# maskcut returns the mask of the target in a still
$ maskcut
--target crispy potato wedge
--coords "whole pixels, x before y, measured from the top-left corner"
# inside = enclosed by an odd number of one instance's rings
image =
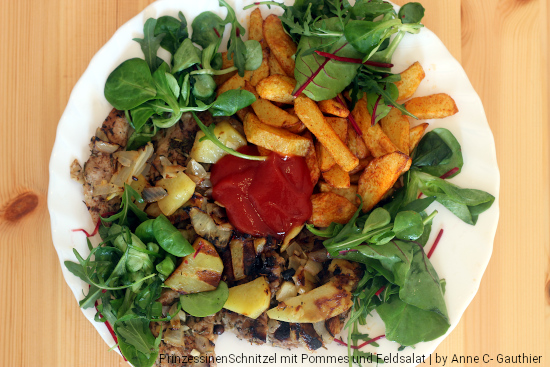
[[[249,20],[249,28],[248,39],[257,41],[261,43],[263,50],[268,46],[264,40],[263,33],[263,18],[260,9],[256,8],[250,13]]]
[[[323,178],[331,185],[336,188],[346,188],[350,187],[350,180],[349,173],[343,170],[339,165],[335,164],[331,169],[322,173]]]
[[[354,155],[361,160],[366,158],[370,156],[370,152],[367,147],[362,137],[358,135],[353,127],[350,122],[347,129],[348,133],[348,137],[347,142],[348,146]]]
[[[265,148],[260,146],[257,146],[258,151],[260,155],[264,156],[268,156],[271,152],[271,150]]]
[[[353,117],[363,133],[362,137],[370,153],[374,157],[379,157],[394,151],[399,150],[386,135],[383,131],[378,123],[371,127],[371,114],[368,112],[367,103],[365,99],[358,100],[352,113]]]
[[[318,227],[327,227],[333,222],[344,224],[349,221],[357,209],[355,205],[351,203],[348,199],[333,192],[323,192],[325,193],[314,194],[311,198],[313,211],[309,222]]]
[[[241,314],[250,318],[255,319],[260,316],[263,312],[269,308],[271,297],[271,292],[267,280],[263,277],[259,277],[252,281],[229,288],[229,296],[223,308]]]
[[[329,282],[321,286],[299,296],[289,298],[282,302],[277,306],[267,311],[268,317],[275,320],[283,321],[293,323],[315,323],[329,319],[346,311],[352,306],[351,294],[348,290],[341,286],[332,282]]]
[[[357,189],[358,189],[357,185],[351,185],[347,188],[336,188],[326,182],[320,181],[318,185],[320,193],[331,192],[339,195],[344,197],[352,203],[352,204],[357,205],[359,204],[359,200],[357,196]]]
[[[359,160],[359,165],[353,170],[349,172],[350,176],[355,174],[357,173],[361,173],[368,165],[374,158],[375,157],[369,156],[365,158]]]
[[[219,86],[225,83],[225,82],[236,74],[237,74],[237,70],[229,73],[220,75],[215,75],[213,76],[214,80],[215,81],[217,86]],[[228,60],[227,55],[227,51],[225,51],[221,53],[222,59],[222,69],[225,69],[234,66],[234,62],[232,58],[232,60]]]
[[[297,82],[292,78],[283,75],[277,74],[263,79],[256,85],[256,89],[261,98],[272,101],[289,104],[294,104],[294,99],[292,93]]]
[[[429,125],[428,123],[423,123],[421,124],[416,126],[410,129],[409,134],[409,150],[411,154],[422,138],[424,134],[425,131]]]
[[[165,282],[167,286],[178,292],[186,294],[215,290],[219,283],[223,270],[223,263],[218,253],[212,244],[199,236],[192,245],[195,250],[192,254],[186,256],[181,263]]]
[[[332,169],[336,163],[330,152],[318,141],[316,147],[318,154],[320,168],[323,173]],[[325,117],[326,121],[331,125],[334,130],[336,134],[342,141],[342,142],[347,143],[347,122],[345,119],[334,117]]]
[[[252,76],[250,80],[251,85],[255,87],[260,81],[268,77],[270,74],[268,58],[269,57],[269,53],[268,49],[263,49],[263,57],[261,65],[256,70],[252,71]]]
[[[284,110],[274,105],[270,101],[263,99],[258,99],[252,103],[252,107],[254,111],[257,116],[262,122],[271,126],[278,127],[283,127],[292,126],[300,123],[300,120],[295,116],[288,113]]]
[[[271,51],[275,56],[278,62],[287,75],[294,75],[295,62],[293,57],[297,50],[297,47],[292,40],[284,30],[281,20],[274,14],[267,16],[263,24],[263,36]]]
[[[400,152],[393,152],[377,158],[373,159],[362,174],[358,183],[358,194],[363,198],[363,212],[368,212],[381,200],[386,193],[395,183],[401,174],[409,168],[412,161],[410,157]]]
[[[405,103],[405,107],[407,111],[414,115],[419,119],[435,119],[448,117],[458,113],[458,109],[454,100],[448,95],[443,93],[422,97],[417,97],[410,100]]]
[[[331,155],[326,148],[322,145],[320,141],[315,142],[315,148],[319,166],[321,172],[325,172],[330,170],[332,167],[336,165],[336,163]]]
[[[254,144],[285,155],[291,155],[306,156],[309,150],[312,149],[312,144],[310,140],[304,137],[291,133],[285,129],[273,127],[261,122],[254,113],[247,114],[243,123],[246,137],[248,141]]]
[[[236,114],[240,121],[243,122],[245,118],[248,113],[252,113],[254,112],[252,108],[249,106],[237,111]]]
[[[358,159],[338,136],[334,129],[327,121],[315,102],[310,99],[302,93],[295,101],[295,111],[299,118],[328,151],[333,157],[336,163],[346,171],[349,172],[357,166],[359,161]]]
[[[347,118],[350,112],[345,105],[338,102],[334,99],[324,100],[317,103],[320,110],[324,113],[344,118]]]
[[[235,74],[221,85],[221,86],[218,87],[217,92],[217,96],[218,96],[225,92],[229,90],[240,89],[244,89],[246,80],[248,79],[245,79],[246,75],[242,77],[237,74]]]
[[[309,170],[310,171],[311,181],[314,187],[316,185],[319,179],[321,172],[320,170],[316,153],[316,149],[311,148],[305,156],[305,160]],[[312,148],[313,146],[313,137],[309,131],[302,136],[310,140]]]
[[[391,108],[390,112],[383,118],[379,122],[382,129],[387,136],[396,147],[403,153],[409,155],[409,134],[410,126],[408,118],[395,108]]]
[[[402,76],[400,81],[394,83],[397,87],[399,92],[398,101],[410,98],[414,94],[421,82],[425,78],[425,73],[422,67],[419,62],[415,62],[405,70],[399,74]]]
[[[287,75],[280,65],[275,56],[272,52],[269,53],[268,62],[270,73],[270,75],[280,75],[287,76]]]

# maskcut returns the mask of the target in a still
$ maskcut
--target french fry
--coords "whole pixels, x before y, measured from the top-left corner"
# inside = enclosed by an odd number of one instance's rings
[[[363,172],[360,172],[356,173],[350,174],[350,183],[353,184],[358,184],[360,177],[362,173]]]
[[[327,121],[318,107],[316,103],[302,93],[295,101],[295,111],[299,118],[331,154],[338,165],[348,172],[352,170],[358,165],[359,161],[357,157],[353,154],[342,140],[338,136],[331,125]]]
[[[394,152],[374,159],[367,167],[360,177],[358,184],[358,194],[363,198],[363,212],[368,212],[379,202],[390,188],[395,184],[401,173],[407,170],[411,163],[411,157],[400,152]]]
[[[249,106],[237,111],[236,114],[238,118],[239,118],[241,122],[244,122],[244,120],[247,114],[249,113],[253,113],[253,109]]]
[[[289,126],[285,126],[286,129],[291,132],[296,134],[300,134],[307,129],[305,125],[298,119],[298,123]],[[295,112],[293,107],[285,110],[288,113],[294,116],[298,117]]]
[[[324,147],[319,140],[315,144],[316,155],[317,155],[319,166],[321,172],[325,172],[328,171],[333,168],[336,164],[335,160],[325,147]]]
[[[358,100],[352,113],[355,120],[359,125],[363,134],[362,137],[371,155],[376,158],[398,150],[398,149],[391,141],[382,130],[379,124],[371,125],[371,117],[368,111],[366,99]]]
[[[245,81],[245,83],[243,89],[248,91],[255,95],[256,100],[258,100],[260,98],[255,88],[249,81]]]
[[[329,184],[325,182],[320,181],[318,184],[319,190],[321,193],[328,192],[332,192],[339,195],[344,197],[349,200],[352,204],[357,205],[359,204],[359,200],[357,196],[357,189],[358,189],[357,185],[351,185],[347,188],[336,188]]]
[[[263,156],[268,156],[271,152],[270,150],[260,146],[257,146],[257,149],[260,155]]]
[[[419,119],[435,119],[448,117],[458,113],[458,109],[454,100],[448,95],[443,93],[422,97],[417,97],[410,100],[405,103],[405,107],[407,111],[414,115]]]
[[[397,109],[392,107],[389,113],[383,118],[379,122],[383,131],[395,146],[403,153],[409,155],[409,132],[410,126],[408,118]]]
[[[354,128],[353,128],[349,122],[348,127],[348,137],[347,142],[348,146],[354,155],[361,160],[371,155],[362,137],[358,135]]]
[[[260,9],[256,7],[251,13],[249,19],[249,30],[248,39],[258,41],[261,45],[264,50],[267,46],[263,36],[263,18]]]
[[[350,187],[350,178],[349,173],[343,170],[339,165],[335,164],[331,169],[325,172],[322,172],[322,175],[326,182],[333,186],[333,187],[342,189]]]
[[[393,83],[397,86],[399,93],[397,100],[402,100],[410,98],[414,94],[422,80],[424,79],[425,73],[422,67],[419,62],[415,62],[407,69],[400,73],[401,77],[400,81]]]
[[[423,135],[429,124],[427,123],[423,123],[410,129],[409,134],[409,150],[411,154],[420,141]]]
[[[306,163],[310,172],[311,180],[314,187],[317,183],[321,173],[319,167],[315,149],[310,149],[306,155],[305,158]],[[310,141],[313,147],[313,139],[312,135],[309,131],[302,135]]]
[[[269,53],[268,62],[270,73],[270,75],[282,75],[287,76],[287,75],[280,65],[275,56],[272,52]]]
[[[346,224],[357,210],[357,207],[344,197],[332,192],[326,192],[312,195],[311,199],[312,205],[312,216],[309,222],[318,227],[328,227],[333,222],[342,224]]]
[[[322,173],[328,171],[332,169],[336,163],[334,159],[327,149],[319,142],[316,148],[319,154],[319,160]],[[331,125],[334,130],[336,134],[342,141],[342,142],[347,143],[347,130],[348,124],[346,120],[341,118],[329,117],[325,117],[326,121]]]
[[[239,89],[243,89],[245,87],[245,83],[246,81],[245,77],[242,77],[237,74],[235,74],[221,85],[221,86],[218,87],[217,92],[217,96],[218,96],[225,92],[229,90]]]
[[[368,165],[374,158],[375,157],[369,156],[365,158],[359,160],[359,165],[353,170],[349,172],[350,176],[355,174],[357,173],[361,173]]]
[[[350,112],[347,107],[333,99],[328,100],[324,100],[317,103],[320,110],[324,113],[344,118],[347,118]]]
[[[306,138],[289,132],[283,129],[270,126],[261,122],[256,115],[252,113],[248,113],[246,116],[243,124],[246,137],[248,141],[254,144],[285,155],[292,155],[305,156],[312,147],[311,141]]]
[[[237,74],[237,70],[226,74],[218,75],[213,76],[217,86],[218,85],[219,86],[223,84],[229,79],[236,74]],[[228,61],[227,54],[228,56],[227,51],[225,51],[221,53],[222,59],[222,69],[225,69],[234,66],[234,62],[233,59],[229,60]]]
[[[274,105],[270,101],[263,99],[258,99],[252,103],[252,107],[254,111],[257,116],[262,122],[271,126],[278,127],[283,127],[292,126],[296,124],[300,123],[300,120],[295,116],[288,113],[284,110]]]
[[[292,78],[277,74],[263,79],[257,84],[256,89],[259,95],[263,98],[272,101],[290,104],[294,104],[294,97],[291,95],[297,82]]]
[[[275,56],[280,65],[285,72],[286,75],[294,75],[295,62],[293,58],[297,50],[297,48],[293,41],[284,30],[281,20],[275,15],[271,14],[264,20],[263,27],[263,32],[264,38],[268,45],[271,51]]]
[[[263,49],[263,57],[261,65],[257,69],[252,72],[252,76],[250,80],[251,85],[255,87],[259,82],[269,76],[270,74],[268,58],[269,57],[269,53],[268,49]]]

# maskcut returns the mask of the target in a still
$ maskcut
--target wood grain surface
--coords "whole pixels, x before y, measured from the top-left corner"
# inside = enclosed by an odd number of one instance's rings
[[[126,365],[120,356],[111,352],[92,326],[84,317],[62,276],[58,259],[52,243],[46,201],[48,185],[48,164],[58,122],[73,87],[95,53],[123,23],[141,11],[150,0],[2,0],[0,4],[0,63],[2,70],[0,81],[0,110],[4,112],[1,122],[0,169],[0,353],[3,366],[107,366]],[[481,97],[495,138],[501,175],[500,220],[492,258],[478,293],[454,331],[436,350],[437,355],[449,356],[515,355],[523,353],[542,356],[542,366],[550,366],[549,183],[549,55],[550,10],[545,0],[421,0],[427,10],[425,24],[438,35],[457,59],[461,61],[475,89]],[[451,366],[468,366],[472,364],[456,363]]]

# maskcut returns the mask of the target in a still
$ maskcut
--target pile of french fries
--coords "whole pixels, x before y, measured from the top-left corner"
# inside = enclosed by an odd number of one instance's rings
[[[293,56],[297,48],[291,38],[286,34],[278,17],[272,14],[263,19],[259,8],[250,13],[249,38],[260,42],[263,49],[263,62],[256,71],[247,71],[243,77],[235,73],[217,76],[218,94],[231,89],[244,89],[253,93],[257,99],[252,105],[236,113],[243,123],[247,140],[258,146],[260,154],[267,155],[272,151],[285,155],[296,155],[304,157],[309,167],[312,183],[318,187],[312,197],[313,212],[310,222],[319,227],[325,227],[334,222],[344,224],[348,222],[358,207],[358,193],[363,201],[363,211],[368,212],[383,199],[391,194],[401,175],[409,169],[411,164],[410,155],[421,139],[429,123],[422,123],[411,128],[411,121],[397,109],[392,108],[388,115],[372,126],[365,96],[357,102],[352,112],[345,104],[349,99],[341,95],[336,99],[315,102],[302,93],[296,98],[291,95],[295,88]],[[396,83],[400,103],[406,100],[405,106],[408,111],[422,120],[448,117],[459,112],[454,101],[448,94],[438,94],[411,99],[425,75],[422,65],[416,62],[400,74],[402,80]],[[349,121],[350,114],[360,128],[362,135],[358,134]],[[223,53],[223,69],[232,66],[232,61]]]

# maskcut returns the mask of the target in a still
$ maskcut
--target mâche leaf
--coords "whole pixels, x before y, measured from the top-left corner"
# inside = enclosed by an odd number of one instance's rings
[[[104,93],[107,100],[110,103],[117,109],[122,110],[130,110],[149,100],[154,99],[157,93],[150,69],[146,61],[138,58],[134,58],[125,61],[118,66],[109,76],[106,81]]]

